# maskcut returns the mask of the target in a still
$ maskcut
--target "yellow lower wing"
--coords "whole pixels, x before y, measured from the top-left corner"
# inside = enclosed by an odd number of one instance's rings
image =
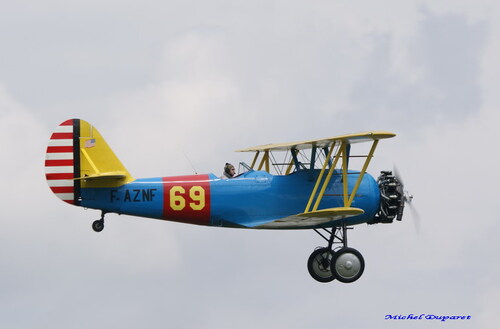
[[[265,224],[256,227],[256,228],[271,229],[288,229],[309,227],[324,224],[329,222],[363,214],[365,211],[359,208],[347,207],[338,207],[336,208],[331,208],[293,215]]]

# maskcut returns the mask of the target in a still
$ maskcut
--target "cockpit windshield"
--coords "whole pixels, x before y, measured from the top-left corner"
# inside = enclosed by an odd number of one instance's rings
[[[238,168],[237,176],[240,176],[248,172],[254,171],[254,169],[250,166],[244,162],[240,162]]]

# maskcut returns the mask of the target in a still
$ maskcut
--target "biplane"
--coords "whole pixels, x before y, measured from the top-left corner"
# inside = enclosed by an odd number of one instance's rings
[[[326,246],[315,249],[310,256],[307,263],[309,273],[316,281],[329,282],[335,279],[347,283],[357,281],[364,271],[365,264],[362,254],[347,245],[347,229],[359,224],[392,223],[394,219],[401,220],[406,199],[402,184],[391,171],[382,171],[377,180],[366,172],[380,140],[395,137],[394,133],[374,131],[292,143],[272,144],[242,149],[237,152],[250,152],[254,154],[250,164],[240,163],[239,174],[230,179],[223,179],[213,174],[205,174],[137,179],[133,178],[108,145],[98,130],[86,121],[79,119],[71,119],[60,124],[50,138],[46,153],[45,168],[47,182],[51,190],[62,200],[72,205],[101,210],[101,217],[92,223],[93,231],[100,232],[104,229],[104,216],[109,213],[123,214],[200,225],[248,229],[264,229],[285,230],[304,229],[315,230],[326,242]],[[360,143],[368,146],[364,154],[351,154],[353,146]],[[350,164],[355,158],[363,162],[360,170],[350,170]]]

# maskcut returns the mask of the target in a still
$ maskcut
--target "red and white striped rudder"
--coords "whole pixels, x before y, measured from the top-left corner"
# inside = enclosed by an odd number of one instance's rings
[[[79,137],[80,131],[78,119],[70,119],[59,125],[53,133],[50,138],[46,153],[45,166],[46,179],[50,188],[58,198],[66,202],[75,205],[79,204],[80,184],[80,180],[75,180],[79,175]]]

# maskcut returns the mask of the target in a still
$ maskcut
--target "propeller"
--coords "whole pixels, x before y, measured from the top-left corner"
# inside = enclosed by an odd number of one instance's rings
[[[420,234],[421,230],[420,231],[421,225],[421,218],[418,212],[412,203],[413,199],[413,195],[408,192],[405,188],[404,186],[404,182],[396,166],[394,164],[394,169],[393,171],[394,175],[397,180],[401,185],[401,188],[403,196],[403,200],[406,206],[410,209],[411,215],[410,215],[413,220],[417,234]]]

